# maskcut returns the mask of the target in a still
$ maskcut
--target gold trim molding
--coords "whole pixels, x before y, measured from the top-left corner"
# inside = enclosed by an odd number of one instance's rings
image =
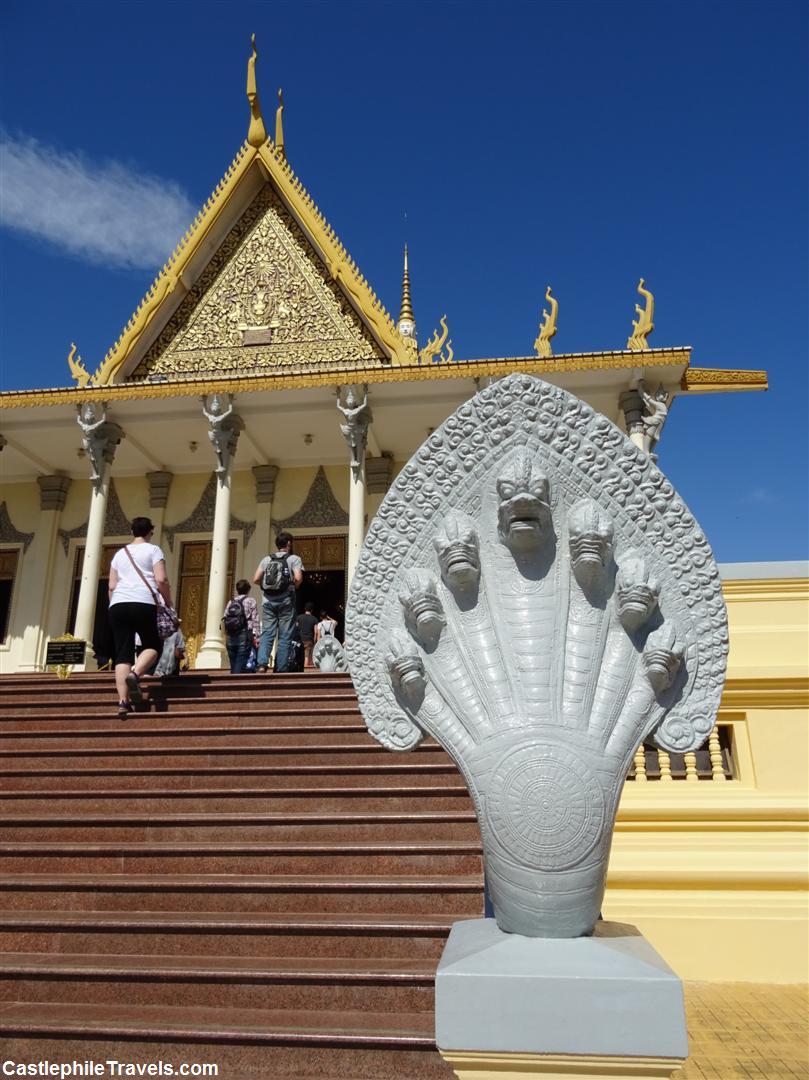
[[[346,381],[374,384],[397,383],[450,379],[497,377],[517,371],[540,375],[587,371],[627,370],[642,367],[675,367],[689,364],[689,348],[651,350],[643,353],[619,351],[561,354],[550,359],[543,359],[536,356],[486,359],[456,360],[449,364],[378,366],[339,363],[323,364],[293,371],[287,369],[260,374],[248,373],[237,376],[177,378],[159,382],[129,382],[105,386],[69,387],[5,392],[0,395],[0,409],[68,404],[95,400],[112,402],[126,400],[161,399],[216,393],[243,393],[331,387]]]
[[[760,391],[769,389],[767,372],[762,370],[719,369],[709,368],[688,368],[684,373],[681,380],[681,389],[686,392],[697,393],[735,391]]]

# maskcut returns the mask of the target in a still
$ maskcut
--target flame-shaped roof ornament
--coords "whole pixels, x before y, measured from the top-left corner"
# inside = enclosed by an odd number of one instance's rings
[[[252,54],[248,61],[247,72],[247,82],[246,91],[251,113],[251,117],[247,140],[251,146],[258,147],[264,144],[267,138],[257,87],[256,76],[256,61],[258,55],[256,45],[256,36],[252,33],[251,38]]]

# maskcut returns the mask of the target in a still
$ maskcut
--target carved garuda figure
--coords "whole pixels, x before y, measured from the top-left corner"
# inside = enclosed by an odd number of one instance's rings
[[[391,750],[411,750],[428,733],[445,745],[464,775],[480,820],[489,891],[501,929],[530,936],[569,937],[591,933],[602,901],[613,826],[622,786],[637,748],[650,737],[662,749],[679,752],[697,749],[712,730],[723,684],[727,650],[727,623],[718,572],[705,536],[660,470],[617,427],[571,395],[532,376],[513,375],[483,390],[434,432],[396,479],[369,530],[352,583],[346,619],[349,664],[370,733]]]

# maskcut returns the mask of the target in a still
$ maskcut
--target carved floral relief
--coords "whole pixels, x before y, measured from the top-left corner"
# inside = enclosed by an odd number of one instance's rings
[[[217,374],[264,370],[282,365],[358,362],[366,365],[384,356],[336,284],[332,282],[296,222],[270,187],[266,185],[228,235],[201,276],[131,376],[135,380],[158,374]]]

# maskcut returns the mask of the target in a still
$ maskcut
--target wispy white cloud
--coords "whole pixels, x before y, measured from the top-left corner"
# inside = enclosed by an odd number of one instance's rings
[[[14,138],[4,133],[0,139],[0,225],[48,242],[75,257],[110,267],[147,269],[160,267],[196,213],[187,195],[176,183],[145,174],[138,174],[116,162],[95,163],[81,154],[62,151],[30,138]]]
[[[781,495],[763,487],[755,487],[743,495],[737,500],[741,503],[762,506],[772,505],[781,502]]]

